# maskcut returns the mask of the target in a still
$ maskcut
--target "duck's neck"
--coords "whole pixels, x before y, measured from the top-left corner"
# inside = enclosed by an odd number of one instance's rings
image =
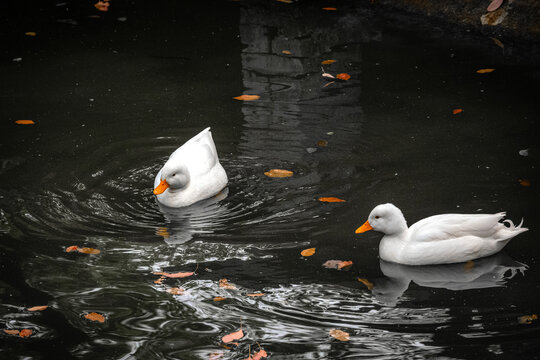
[[[401,255],[405,247],[408,240],[408,229],[405,224],[405,228],[401,230],[390,235],[386,234],[381,240],[379,246],[379,254],[381,259],[397,263],[401,263]]]

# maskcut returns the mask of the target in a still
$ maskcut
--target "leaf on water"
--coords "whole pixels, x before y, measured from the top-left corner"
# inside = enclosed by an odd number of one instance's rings
[[[229,343],[235,340],[241,339],[244,335],[244,334],[241,328],[240,330],[229,334],[222,337],[222,342],[225,343]]]
[[[529,155],[529,150],[527,149],[523,149],[519,151],[519,155],[523,156],[525,157]]]
[[[291,51],[287,50],[283,50],[282,53],[287,55],[291,55],[292,54]]]
[[[165,276],[161,276],[161,277],[153,282],[156,284],[157,284],[161,285],[165,279]]]
[[[173,288],[167,289],[167,292],[173,295],[183,295],[185,290],[183,288],[179,288],[175,287]]]
[[[352,77],[349,74],[345,73],[339,73],[341,74],[337,74],[336,77],[338,79],[346,81],[350,79]]]
[[[191,276],[195,274],[195,272],[187,272],[169,273],[163,272],[162,275],[163,276],[170,278],[182,278]]]
[[[336,78],[332,75],[328,73],[327,74],[322,66],[321,68],[322,72],[322,76],[328,80],[329,79],[334,79]]]
[[[42,311],[48,308],[47,304],[42,306],[36,306],[28,308],[25,310],[33,312],[34,311]]]
[[[34,37],[35,36],[38,34],[36,32],[28,31],[30,32],[25,32],[25,35]]]
[[[316,251],[316,248],[307,248],[309,249],[302,250],[301,253],[302,256],[307,257],[314,255]]]
[[[91,248],[85,247],[81,248],[76,249],[81,253],[88,254],[99,254],[101,251],[98,249]]]
[[[330,85],[335,83],[335,81],[331,81],[326,84],[322,86],[324,87],[322,88],[329,86],[330,86]]]
[[[248,358],[242,359],[245,360],[259,360],[263,358],[266,358],[268,355],[265,350],[261,349],[260,350],[252,355],[251,354]]]
[[[105,12],[108,11],[109,3],[107,0],[105,1],[101,1],[101,0],[94,4],[94,6],[97,10]]]
[[[345,202],[347,201],[336,197],[319,197],[318,200],[322,202],[327,202],[331,203],[336,202]]]
[[[253,297],[260,297],[266,295],[263,293],[249,293],[245,295],[248,295],[246,296]]]
[[[317,143],[318,146],[323,147],[327,147],[328,143],[328,141],[324,140],[319,140]]]
[[[294,1],[290,0],[278,0],[276,1],[284,3],[289,4],[290,4]]]
[[[257,100],[261,97],[258,95],[242,95],[240,96],[234,97],[234,99],[239,100],[246,101],[250,101]]]
[[[272,169],[264,173],[266,176],[274,178],[280,178],[289,177],[293,176],[293,172],[288,170],[280,169]]]
[[[518,317],[518,323],[521,324],[531,324],[533,321],[538,319],[538,317],[536,314],[532,314],[530,315],[526,315]]]
[[[223,352],[214,352],[210,354],[208,360],[219,360],[223,358]]]
[[[36,123],[32,120],[16,120],[15,123],[21,125],[32,125]]]
[[[371,291],[373,288],[373,283],[372,283],[366,279],[361,278],[357,278],[357,280],[365,285],[368,289],[369,290]]]
[[[84,314],[84,318],[89,319],[87,320],[95,321],[103,323],[105,320],[104,316],[100,314],[93,312],[90,313],[85,315]]]
[[[31,329],[23,329],[19,332],[19,336],[23,338],[26,337],[30,336],[33,332]]]
[[[494,37],[490,37],[495,44],[504,50],[505,47],[503,43],[498,39]]]
[[[334,11],[338,9],[334,7],[325,7],[321,9],[328,11]]]
[[[482,74],[486,73],[490,73],[496,70],[493,68],[486,68],[484,69],[480,69],[476,71],[477,73]]]
[[[19,334],[19,330],[13,329],[4,329],[4,331],[6,334],[13,335],[17,335]]]
[[[453,109],[452,112],[454,115],[458,114],[464,111],[462,110],[464,109],[458,108],[457,109]]]
[[[160,227],[156,229],[155,234],[164,238],[165,239],[169,238],[170,236],[170,235],[167,228],[163,227]]]
[[[488,5],[487,10],[489,12],[491,12],[496,10],[502,5],[503,1],[504,0],[494,0]]]
[[[531,184],[530,180],[526,179],[520,179],[519,181],[520,185],[524,186],[525,187],[530,187],[531,185]]]
[[[230,284],[226,278],[224,278],[219,280],[219,287],[227,289],[236,289],[236,287],[232,284]]]
[[[333,260],[329,260],[324,263],[323,264],[322,266],[329,269],[335,269],[340,270],[346,267],[348,267],[352,265],[354,263],[351,261]]]
[[[70,246],[66,248],[66,252],[78,251],[78,246]]]
[[[336,62],[336,60],[325,60],[321,62],[321,64],[326,65],[331,64]]]
[[[348,341],[350,340],[349,335],[350,337],[349,333],[343,331],[338,329],[333,329],[329,331],[329,335],[333,337],[338,340],[343,341]]]
[[[217,302],[226,300],[226,298],[225,297],[217,296],[215,297],[214,298],[214,299],[212,300]]]

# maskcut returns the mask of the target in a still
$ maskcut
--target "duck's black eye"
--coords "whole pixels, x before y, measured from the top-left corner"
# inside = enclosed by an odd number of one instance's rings
[[[379,216],[375,216],[375,219],[379,219],[381,217]]]
[[[174,173],[172,174],[173,178],[176,174]]]

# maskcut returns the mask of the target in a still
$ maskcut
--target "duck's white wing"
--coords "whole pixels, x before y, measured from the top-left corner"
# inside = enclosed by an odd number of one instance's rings
[[[210,131],[210,126],[192,138],[171,154],[171,155],[167,162],[174,162],[185,165],[189,170],[191,175],[199,175],[208,173],[219,161],[216,148]]]
[[[505,213],[499,213],[495,214],[448,214],[438,215],[426,218],[412,225],[409,229],[410,239],[414,239],[415,242],[429,242],[454,239],[467,237],[478,238],[491,238],[505,226],[499,222],[505,215]]]

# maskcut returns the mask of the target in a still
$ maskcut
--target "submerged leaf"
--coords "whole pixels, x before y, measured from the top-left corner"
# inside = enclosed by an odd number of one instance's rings
[[[235,340],[241,339],[244,335],[244,334],[241,328],[239,331],[231,333],[222,337],[222,342],[225,343],[229,343]]]
[[[336,197],[319,197],[318,200],[322,202],[345,202],[347,201]]]
[[[85,318],[92,321],[95,321],[103,323],[105,320],[104,316],[100,314],[93,312],[90,313],[83,316],[85,317]]]
[[[316,251],[316,248],[309,248],[302,251],[301,250],[301,255],[305,257],[308,257],[314,255]]]
[[[335,329],[333,329],[329,331],[329,335],[333,337],[338,340],[343,341],[348,341],[350,340],[349,335],[350,337],[349,333],[345,332],[341,330]]]
[[[42,311],[48,308],[47,304],[42,306],[36,306],[28,308],[25,310],[33,312],[34,311]]]
[[[288,170],[280,169],[272,169],[264,173],[266,176],[276,178],[290,177],[293,176],[293,172]]]
[[[480,69],[476,71],[477,73],[482,74],[486,73],[490,73],[496,70],[493,68],[487,68],[485,69]]]
[[[257,100],[261,97],[258,95],[243,95],[235,97],[234,98],[234,99],[246,101],[250,101]]]

